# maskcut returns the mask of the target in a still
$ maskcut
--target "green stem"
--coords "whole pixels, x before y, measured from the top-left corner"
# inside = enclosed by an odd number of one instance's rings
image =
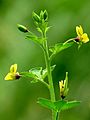
[[[42,80],[37,80],[41,82],[49,89],[49,86],[47,82],[46,84],[46,82]]]
[[[62,43],[65,44],[69,42],[74,41],[75,38],[70,38],[72,39],[68,39],[66,42]]]
[[[50,65],[51,67],[50,61],[48,49],[47,40],[45,40],[44,45],[45,50],[44,53],[46,66],[48,74],[48,78],[49,86],[51,101],[54,102],[55,102],[55,95],[53,82],[52,77],[51,69]],[[56,111],[52,110],[52,120],[56,120],[56,115],[57,115]],[[43,34],[43,37],[46,38],[46,34]]]
[[[59,120],[59,112],[57,112],[56,116],[56,120]]]
[[[75,42],[75,38],[70,38],[72,39],[69,39],[65,42],[62,44],[65,45],[65,44],[70,42],[73,41]],[[50,57],[50,63],[54,57],[55,57],[56,53],[52,53],[52,55]]]
[[[45,58],[46,66],[48,74],[48,81],[50,86],[48,87],[50,87],[50,91],[51,101],[54,102],[55,102],[55,98],[54,87],[53,83],[51,70],[50,65],[50,60],[49,59],[48,48],[45,53]]]

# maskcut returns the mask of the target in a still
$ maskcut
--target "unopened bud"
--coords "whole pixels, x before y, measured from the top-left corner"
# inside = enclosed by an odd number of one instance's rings
[[[35,22],[39,23],[40,21],[40,17],[34,12],[33,11],[32,16]]]
[[[18,28],[20,31],[25,33],[29,31],[25,26],[18,24],[18,26],[17,24]]]
[[[48,14],[46,10],[44,12],[43,18],[44,16],[44,20],[47,20],[48,18]]]
[[[41,20],[44,19],[44,12],[41,10],[40,14],[40,18]]]

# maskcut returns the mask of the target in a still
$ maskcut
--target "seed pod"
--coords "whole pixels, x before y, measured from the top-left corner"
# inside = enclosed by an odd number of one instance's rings
[[[20,31],[25,33],[29,31],[25,26],[18,24],[18,26],[17,24],[18,28]]]

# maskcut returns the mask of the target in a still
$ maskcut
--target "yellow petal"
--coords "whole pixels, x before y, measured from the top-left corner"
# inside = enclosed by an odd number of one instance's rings
[[[11,73],[9,73],[5,76],[5,80],[13,80],[15,78],[13,74]]]
[[[62,79],[59,83],[60,91],[61,92],[65,91],[64,90],[64,84]]]
[[[11,65],[10,69],[10,73],[16,73],[17,69],[17,64],[13,64],[15,65]]]
[[[85,33],[81,36],[82,40],[80,40],[84,43],[87,43],[89,40],[88,35]]]
[[[82,35],[83,35],[83,30],[81,26],[76,26],[76,32],[79,37]]]

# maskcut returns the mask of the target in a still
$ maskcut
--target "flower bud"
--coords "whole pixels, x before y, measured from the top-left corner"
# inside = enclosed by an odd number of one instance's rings
[[[45,21],[48,19],[48,14],[46,10],[45,9],[43,17]]]
[[[66,97],[69,90],[68,85],[68,72],[66,72],[66,75],[65,80],[61,80],[59,83],[60,91],[60,95],[63,100],[65,97]]]
[[[17,24],[18,28],[20,31],[25,33],[29,31],[25,26],[18,24],[18,26]]]
[[[34,12],[33,11],[32,16],[35,22],[39,23],[40,21],[40,17]]]
[[[40,16],[40,20],[44,19],[43,18],[43,15],[44,13],[41,9]]]

